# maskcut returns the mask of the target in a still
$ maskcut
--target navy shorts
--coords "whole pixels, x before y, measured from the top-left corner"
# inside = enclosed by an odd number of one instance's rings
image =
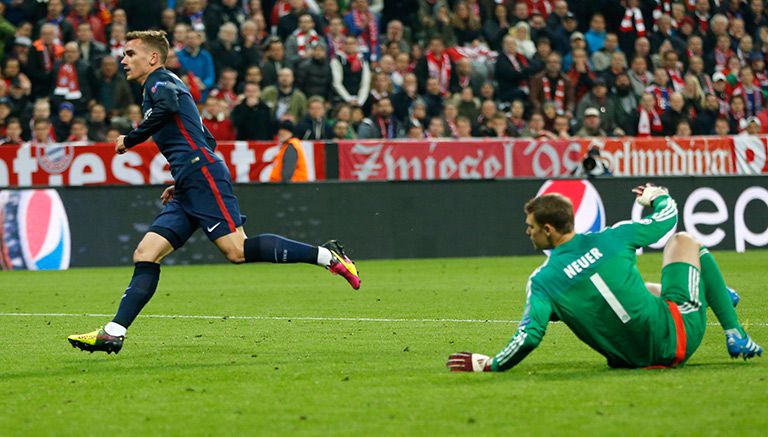
[[[164,236],[176,250],[183,245],[199,226],[211,241],[234,232],[244,223],[245,217],[241,216],[237,199],[234,195],[229,171],[223,162],[217,162],[196,169],[186,176],[181,183],[176,185],[176,190],[173,198],[155,219],[149,230]]]

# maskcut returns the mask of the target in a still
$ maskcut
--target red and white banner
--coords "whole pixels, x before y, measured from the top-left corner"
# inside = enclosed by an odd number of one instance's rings
[[[168,184],[173,182],[167,162],[154,144],[146,143],[132,148],[123,155],[116,155],[114,145],[105,143],[85,145],[64,143],[41,147],[29,144],[0,146],[0,187],[107,185],[123,185]],[[238,141],[218,143],[215,153],[223,159],[230,170],[234,183],[266,182],[273,166],[272,162],[280,149],[276,143]],[[325,155],[323,143],[302,142],[306,158],[309,163],[309,181],[325,179]]]
[[[589,149],[597,145],[601,150],[601,155],[608,161],[613,176],[677,176],[682,175],[705,176],[741,174],[745,175],[768,174],[768,137],[741,135],[733,137],[641,138],[549,140],[499,139],[417,141],[339,141],[339,177],[343,180],[423,180],[446,179],[482,179],[524,177],[548,178],[569,176],[578,166]]]

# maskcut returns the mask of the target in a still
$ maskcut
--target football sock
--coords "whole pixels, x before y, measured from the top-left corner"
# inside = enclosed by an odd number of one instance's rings
[[[315,264],[319,261],[318,247],[295,241],[273,234],[261,234],[246,239],[244,245],[244,250],[245,262],[295,263],[299,262],[304,263]]]
[[[114,322],[108,322],[104,327],[104,331],[108,334],[114,336],[125,336],[126,332],[126,328]]]
[[[701,247],[700,252],[701,278],[704,285],[706,299],[724,330],[735,329],[741,329],[733,304],[729,295],[725,281],[719,268],[714,258],[707,248]]]
[[[318,247],[317,264],[321,266],[327,267],[331,264],[332,256],[330,250],[324,247]]]
[[[134,320],[153,295],[157,287],[160,274],[160,266],[158,263],[146,262],[137,262],[135,265],[134,273],[130,283],[122,298],[113,322],[126,328],[129,327]]]

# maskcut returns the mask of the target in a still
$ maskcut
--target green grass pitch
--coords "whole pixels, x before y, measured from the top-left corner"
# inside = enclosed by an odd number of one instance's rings
[[[362,435],[443,435],[468,433],[492,435],[764,435],[768,422],[768,356],[746,362],[729,359],[719,326],[711,325],[700,349],[685,368],[673,370],[610,370],[602,357],[577,340],[563,324],[551,324],[542,345],[516,368],[502,374],[451,374],[444,366],[449,353],[466,350],[491,354],[498,352],[513,334],[522,309],[526,278],[544,257],[515,258],[360,261],[364,284],[359,292],[351,291],[344,281],[310,265],[276,266],[271,265],[164,267],[158,292],[129,332],[129,337],[120,355],[91,354],[70,348],[65,336],[94,329],[110,319],[82,314],[112,314],[132,271],[128,268],[78,269],[62,272],[0,272],[0,435]],[[768,293],[764,285],[768,251],[753,251],[746,254],[716,253],[728,282],[743,295],[738,314],[752,336],[762,345],[768,345]],[[639,264],[647,280],[659,280],[660,255],[642,255]],[[162,318],[149,315],[214,316],[210,318]]]

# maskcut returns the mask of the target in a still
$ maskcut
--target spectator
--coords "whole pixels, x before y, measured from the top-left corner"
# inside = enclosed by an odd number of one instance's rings
[[[372,86],[369,97],[363,107],[363,109],[366,115],[370,115],[372,106],[377,102],[383,98],[390,98],[393,91],[393,87],[389,76],[380,71],[373,75]]]
[[[692,75],[686,75],[684,79],[685,80],[685,84],[683,88],[680,92],[683,97],[685,102],[684,104],[685,108],[692,120],[698,112],[702,110],[705,100],[705,95],[696,77]]]
[[[362,139],[375,138],[393,139],[398,138],[402,138],[404,134],[402,126],[398,120],[393,115],[393,107],[391,101],[387,96],[374,103],[372,116],[363,120],[358,129],[358,137]],[[439,121],[442,122],[438,117],[434,119]]]
[[[457,79],[455,74],[456,68],[454,64],[446,52],[444,43],[439,37],[432,37],[429,43],[429,49],[418,63],[414,72],[419,80],[419,89],[420,93],[426,92],[426,85],[427,79],[431,77],[437,79],[439,88],[442,95],[445,96],[453,89],[457,88]]]
[[[286,66],[285,61],[285,52],[283,43],[279,38],[273,37],[268,40],[266,48],[266,56],[261,65],[262,78],[261,87],[265,89],[269,86],[275,85],[277,81],[278,72]]]
[[[57,44],[61,44],[74,39],[74,28],[63,14],[64,10],[64,0],[48,0],[47,5],[47,12],[45,17],[37,21],[33,34],[42,37],[43,27],[46,23],[55,26],[55,33],[54,38]]]
[[[307,113],[304,117],[298,124],[295,131],[296,137],[305,140],[319,140],[330,139],[332,136],[332,126],[326,117],[325,102],[323,98],[318,96],[313,96],[308,99]]]
[[[638,55],[632,59],[631,67],[628,73],[629,78],[632,85],[632,91],[638,99],[652,83],[654,79],[653,74],[648,71],[647,59],[642,56]]]
[[[566,113],[572,115],[575,104],[574,99],[574,89],[570,80],[561,71],[562,59],[557,53],[553,53],[548,56],[545,71],[537,75],[532,79],[530,97],[534,111],[540,111],[545,103],[549,102],[553,103],[558,114]]]
[[[416,76],[412,73],[405,73],[402,86],[400,90],[392,96],[391,102],[393,103],[395,117],[402,122],[408,118],[409,110],[414,100],[418,98],[417,88],[418,89]]]
[[[210,14],[211,18],[208,25],[213,26],[211,30],[212,34],[219,32],[224,23],[232,23],[236,29],[246,21],[247,16],[242,6],[243,2],[239,0],[220,0],[220,2],[209,2],[208,6],[206,9],[206,14]]]
[[[290,12],[280,17],[277,27],[277,35],[282,41],[286,41],[288,38],[299,26],[300,17],[308,14],[314,23],[313,27],[322,29],[323,24],[319,17],[309,11],[305,6],[305,0],[289,0]]]
[[[262,75],[261,68],[257,65],[252,65],[247,68],[245,74],[244,80],[239,83],[238,88],[238,92],[241,93],[243,92],[245,84],[250,83],[256,84],[260,86],[262,79]]]
[[[17,118],[9,118],[6,122],[5,130],[5,134],[0,140],[0,146],[5,145],[20,145],[24,143],[24,140],[22,136],[23,131],[20,120]]]
[[[302,143],[293,135],[294,124],[287,120],[282,120],[278,126],[277,137],[280,147],[277,155],[273,161],[274,165],[270,174],[269,181],[274,183],[305,182],[308,180],[308,164],[304,154]]]
[[[471,60],[465,56],[456,61],[456,75],[455,86],[449,91],[452,93],[460,92],[462,88],[471,87],[474,93],[479,93],[482,85],[485,81],[484,75],[474,69]]]
[[[587,51],[586,43],[584,39],[584,35],[580,32],[573,32],[569,38],[570,42],[570,49],[568,53],[563,57],[563,67],[565,71],[570,70],[572,65],[573,59],[573,53],[577,50],[583,50],[586,55]],[[589,63],[589,59],[587,56],[587,63]],[[591,64],[588,68],[592,69]]]
[[[124,49],[126,42],[126,26],[117,23],[113,23],[110,29],[110,34],[108,45],[110,55],[116,58],[119,64],[124,55]]]
[[[488,136],[492,135],[489,125],[491,119],[498,113],[498,108],[493,100],[483,100],[480,106],[480,113],[473,121],[473,134],[476,136]]]
[[[325,40],[318,34],[314,28],[315,24],[310,13],[303,13],[298,20],[298,27],[288,38],[285,44],[286,61],[290,66],[295,66],[305,59],[309,59],[314,48],[319,45],[326,45]]]
[[[757,117],[751,116],[746,121],[744,130],[741,134],[752,135],[759,135],[761,132],[761,121]]]
[[[664,135],[664,127],[657,108],[656,99],[653,94],[646,92],[641,96],[637,111],[628,127],[627,132],[630,135],[641,137],[660,136]]]
[[[616,111],[616,126],[613,130],[613,135],[626,135],[626,127],[629,121],[635,113],[637,106],[637,99],[633,93],[628,75],[625,73],[617,75],[613,90],[613,94],[610,98],[615,101]]]
[[[730,124],[728,118],[724,116],[719,116],[715,121],[714,132],[715,130],[715,135],[722,136],[726,136],[731,133],[730,128]]]
[[[651,51],[661,53],[663,49],[664,42],[671,44],[671,48],[677,52],[684,52],[686,48],[686,42],[674,34],[672,26],[671,19],[668,15],[661,15],[656,22],[657,29],[652,33],[649,39],[651,44]]]
[[[422,35],[417,39],[422,40],[430,40],[433,38],[437,38],[443,41],[446,45],[450,46],[455,45],[456,39],[453,28],[451,25],[451,18],[447,3],[441,2],[436,2],[433,7],[426,1],[422,2],[421,23],[421,27],[423,31]],[[422,13],[424,9],[428,10],[427,14]]]
[[[302,119],[305,113],[307,101],[305,95],[294,86],[294,76],[292,71],[288,68],[284,68],[279,71],[277,85],[270,86],[265,88],[262,95],[263,100],[271,110],[274,120],[279,121],[286,119],[293,121]]]
[[[171,36],[168,40],[172,42],[171,49],[178,51],[182,50],[185,46],[188,33],[191,31],[191,27],[187,23],[180,22],[175,25]]]
[[[679,58],[676,52],[671,49],[661,53],[661,66],[666,69],[668,75],[670,80],[670,85],[675,92],[680,92],[683,88],[685,84],[682,71],[678,62]]]
[[[187,35],[186,44],[183,50],[177,52],[176,54],[181,65],[187,70],[199,78],[203,86],[201,90],[201,99],[203,102],[215,83],[215,68],[212,56],[206,49],[202,48],[204,34],[199,31],[190,31]]]
[[[201,80],[191,72],[184,68],[179,61],[176,50],[169,50],[166,61],[165,66],[167,69],[177,75],[188,88],[193,99],[197,103],[201,102],[202,94],[202,90],[205,86]]]
[[[751,67],[747,65],[741,68],[739,74],[740,82],[732,89],[732,96],[743,96],[746,106],[746,116],[755,116],[761,112],[766,105],[765,100],[765,95],[759,83],[755,78]]]
[[[576,101],[580,101],[592,88],[594,80],[598,77],[595,73],[591,71],[585,50],[581,48],[576,48],[569,54],[572,59],[571,66],[566,75],[570,80],[574,87],[574,97]]]
[[[714,88],[711,77],[704,71],[704,65],[703,60],[700,56],[692,55],[688,60],[688,67],[687,74],[692,76],[696,78],[704,91],[708,93],[712,93]]]
[[[30,138],[33,134],[35,120],[39,120],[43,119],[47,120],[51,120],[51,108],[49,100],[46,98],[38,98],[33,105],[31,114],[23,114],[22,125],[24,130],[23,137],[26,138]],[[54,133],[52,127],[49,123],[49,136],[54,139]]]
[[[502,47],[502,40],[509,32],[512,25],[509,19],[507,6],[501,2],[496,2],[494,8],[493,16],[485,20],[483,27],[483,35],[492,50],[501,52]],[[523,22],[522,23],[527,27],[527,23]]]
[[[427,80],[426,93],[422,97],[426,105],[427,113],[427,117],[430,118],[438,116],[443,112],[443,97],[438,82],[437,78],[431,77]]]
[[[598,110],[598,117],[600,120],[600,128],[605,132],[609,132],[614,133],[615,129],[619,128],[620,117],[617,103],[608,93],[609,88],[605,80],[601,78],[597,78],[594,82],[593,88],[579,103],[577,107],[576,112],[579,116],[577,120],[577,126],[583,126],[585,122],[585,118],[587,114],[587,109],[592,108]]]
[[[69,142],[89,142],[88,131],[87,125],[85,119],[78,117],[72,121],[71,126],[70,134],[66,141]]]
[[[678,122],[674,135],[673,136],[686,138],[692,136],[692,129],[690,123],[687,119],[683,119]]]
[[[262,58],[261,46],[268,35],[260,29],[259,25],[253,20],[246,20],[240,27],[240,39],[242,43],[241,47],[242,49],[241,55],[242,59],[241,68],[241,73],[245,73],[245,70],[251,66],[260,66]]]
[[[6,41],[13,37],[15,38],[16,34],[16,29],[11,22],[6,19],[5,14],[5,3],[0,2],[0,62],[3,62],[6,52]]]
[[[417,125],[413,124],[408,126],[407,134],[407,138],[413,140],[421,140],[425,138],[425,133],[422,125]]]
[[[76,29],[81,24],[85,23],[90,25],[95,40],[101,43],[106,43],[106,34],[104,24],[100,18],[93,12],[93,0],[73,0],[71,11],[67,19],[72,26],[72,29]],[[72,41],[70,39],[65,41]]]
[[[396,43],[400,51],[407,54],[410,50],[410,45],[405,36],[405,30],[402,21],[394,19],[387,22],[386,32],[382,41],[382,45],[388,45],[392,43]]]
[[[94,90],[95,78],[92,71],[88,65],[80,59],[80,52],[76,42],[69,42],[64,45],[65,50],[62,60],[56,63],[53,69],[55,84],[51,99],[53,104],[57,104],[65,101],[73,104],[77,115],[85,112],[89,103],[94,97]]]
[[[348,122],[344,120],[339,120],[335,122],[333,129],[333,140],[344,140],[353,139],[356,137],[352,133]]]
[[[508,35],[503,38],[503,51],[496,60],[494,76],[497,80],[499,89],[498,98],[500,102],[510,102],[517,99],[527,99],[528,79],[532,72],[529,66],[528,59],[518,51],[516,39],[512,35]]]
[[[13,107],[11,101],[6,97],[0,97],[0,135],[5,128],[7,120],[12,117]]]
[[[238,28],[233,22],[226,22],[219,27],[218,34],[218,38],[210,44],[210,53],[214,62],[215,76],[220,78],[221,72],[225,69],[229,69],[233,70],[237,73],[242,71],[244,65],[243,48],[238,42]]]
[[[22,82],[19,77],[15,77],[10,81],[10,85],[8,87],[8,95],[6,97],[9,101],[13,115],[20,116],[28,111],[30,100],[29,94],[21,83]]]
[[[201,32],[201,39],[205,36],[210,40],[214,39],[218,30],[214,22],[219,20],[210,12],[206,12],[203,0],[185,0],[183,3],[183,8],[178,18],[180,21],[190,26],[190,31]]]
[[[350,35],[357,37],[360,41],[360,46],[367,61],[373,63],[378,61],[380,57],[379,30],[379,19],[378,15],[370,11],[368,0],[352,0],[350,3],[350,12],[344,16],[344,23]]]
[[[685,109],[685,102],[681,93],[673,92],[670,96],[669,101],[669,105],[661,116],[662,124],[664,128],[664,135],[671,136],[675,134],[677,126],[680,121],[684,120],[689,122]]]
[[[556,139],[557,135],[544,129],[544,120],[543,115],[539,112],[534,112],[531,116],[528,125],[521,135],[520,137],[546,140],[549,139]]]
[[[177,17],[176,10],[172,8],[164,8],[161,13],[161,22],[160,29],[166,32],[169,37],[169,41],[172,41],[170,35],[172,35],[175,27],[177,23]]]
[[[33,127],[32,136],[29,142],[32,146],[51,144],[57,142],[51,133],[52,129],[50,121],[46,118],[41,118],[33,120]]]
[[[705,98],[705,103],[703,109],[697,113],[696,117],[692,126],[694,135],[711,135],[715,133],[714,128],[717,120],[720,116],[720,107],[719,102],[716,96],[712,94],[707,94]]]
[[[603,48],[605,40],[607,36],[605,18],[601,13],[595,13],[590,20],[590,26],[588,31],[584,35],[589,53],[595,53]]]
[[[708,64],[717,72],[721,72],[727,68],[727,60],[735,55],[731,49],[731,42],[730,38],[727,34],[723,34],[716,37],[716,44],[709,57]]]
[[[516,100],[511,103],[509,118],[509,122],[512,127],[518,132],[523,132],[527,127],[527,123],[524,117],[525,113],[525,108],[524,103],[520,100]]]
[[[22,67],[20,61],[15,58],[6,58],[3,65],[1,78],[9,90],[14,80],[22,90],[22,91],[25,96],[30,94],[32,85],[27,75],[22,72]]]
[[[735,95],[730,100],[730,110],[728,116],[730,127],[730,134],[736,134],[743,130],[741,126],[745,124],[748,116],[746,112],[746,105],[744,97],[741,95]]]
[[[669,79],[667,71],[662,67],[657,67],[654,71],[654,77],[653,81],[645,90],[653,95],[656,100],[656,108],[658,112],[663,113],[669,105],[670,94],[674,92],[669,83]]]
[[[473,12],[469,7],[466,1],[460,0],[454,3],[453,15],[451,21],[455,36],[456,34],[457,45],[466,45],[471,43],[481,37],[481,23],[479,15]]]
[[[94,40],[92,31],[89,23],[80,23],[76,29],[77,44],[78,44],[80,51],[80,58],[93,70],[97,69],[101,65],[101,61],[107,54],[107,50],[106,45],[98,41]]]
[[[339,99],[355,106],[363,105],[368,97],[371,81],[371,74],[368,63],[358,51],[358,46],[357,39],[352,36],[348,36],[345,41],[344,50],[335,57],[331,62],[331,66],[333,81],[333,87]]]
[[[238,96],[235,90],[238,74],[236,70],[226,67],[221,73],[216,87],[209,93],[209,97],[214,97],[223,101],[227,106],[229,112],[237,104]]]
[[[110,144],[114,144],[118,137],[122,134],[121,130],[116,127],[112,126],[108,129],[105,142],[106,142]]]
[[[211,134],[216,140],[223,141],[230,141],[235,139],[235,134],[231,119],[229,117],[228,104],[223,100],[214,96],[209,96],[206,100],[201,115],[204,126],[209,130]]]
[[[57,41],[58,27],[54,24],[50,23],[46,23],[41,26],[40,35],[40,39],[36,40],[33,45],[33,50],[30,54],[27,72],[32,83],[32,98],[48,96],[51,90],[53,76],[54,66],[64,54],[64,48]]]
[[[346,36],[345,33],[345,29],[342,20],[339,18],[332,18],[329,25],[327,32],[325,32],[325,37],[329,52],[329,58],[333,58],[343,51]]]
[[[295,69],[296,73],[296,86],[303,91],[306,96],[318,96],[324,99],[330,98],[330,94],[332,82],[332,72],[326,54],[326,46],[318,44],[312,48],[310,57],[299,62]]]
[[[95,88],[97,91],[96,98],[106,109],[112,116],[124,113],[128,106],[133,103],[133,97],[128,83],[124,77],[118,73],[118,65],[116,59],[110,56],[106,56],[101,59],[101,69],[96,73]]]
[[[567,139],[571,138],[570,131],[570,124],[567,116],[563,115],[558,115],[555,119],[552,132],[559,138],[563,139]]]
[[[603,47],[592,54],[591,59],[591,63],[595,71],[602,72],[610,67],[611,59],[615,52],[619,51],[618,42],[618,36],[614,33],[608,33],[605,38]]]
[[[585,110],[583,115],[584,117],[584,121],[583,125],[575,134],[576,137],[586,138],[593,137],[603,137],[607,136],[605,130],[601,128],[601,112],[596,108],[590,107]]]
[[[408,119],[406,120],[405,124],[410,125],[418,125],[423,128],[426,124],[427,120],[427,109],[426,104],[422,98],[418,98],[414,100],[409,109]]]
[[[231,114],[232,123],[236,133],[236,140],[269,140],[273,139],[275,132],[275,125],[269,108],[261,99],[261,90],[257,82],[246,82],[244,86],[243,97],[242,101],[234,108]]]
[[[109,124],[107,120],[107,114],[104,106],[100,104],[93,104],[90,109],[87,124],[89,138],[93,141],[106,141]],[[138,125],[141,121],[142,116],[139,107],[136,105],[130,105],[138,109],[132,116],[132,120]]]
[[[459,116],[456,120],[456,131],[454,137],[458,139],[468,139],[472,137],[472,125],[470,120],[466,117]]]
[[[439,118],[435,117],[435,118],[430,119],[427,130],[424,136],[429,139],[436,139],[447,138],[444,124]]]

